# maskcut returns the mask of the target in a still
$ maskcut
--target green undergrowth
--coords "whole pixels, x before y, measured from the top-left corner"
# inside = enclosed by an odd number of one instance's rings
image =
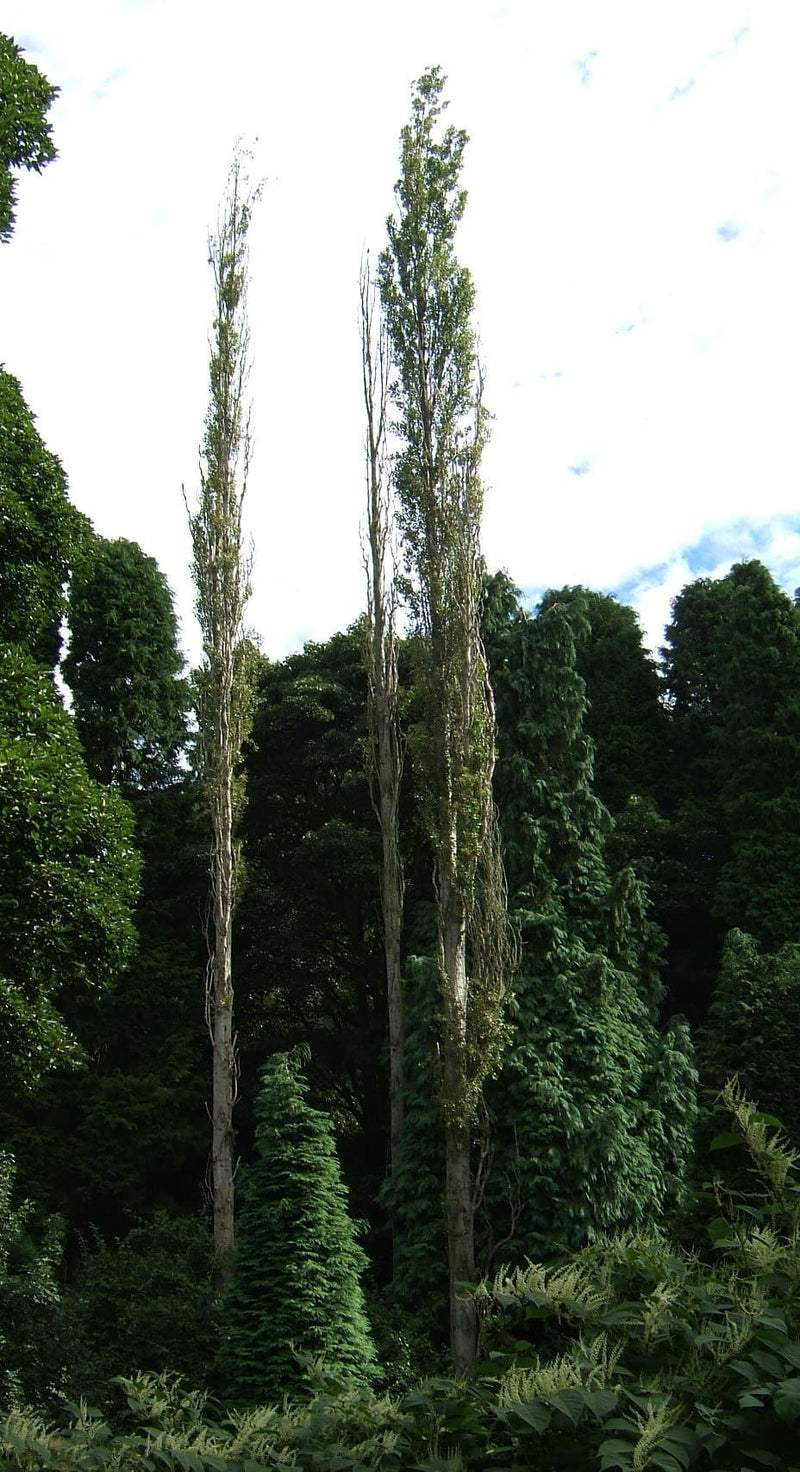
[[[128,1406],[118,1429],[85,1406],[72,1407],[67,1425],[57,1429],[20,1410],[11,1415],[0,1433],[0,1467],[27,1469],[189,1469],[193,1472],[236,1472],[304,1468],[330,1472],[496,1469],[500,1472],[565,1472],[569,1469],[746,1472],[800,1470],[800,1189],[794,1157],[771,1117],[762,1114],[730,1083],[718,1102],[729,1118],[713,1147],[746,1151],[752,1161],[753,1187],[746,1196],[717,1192],[717,1215],[709,1225],[709,1252],[691,1253],[655,1235],[629,1234],[591,1247],[552,1267],[529,1264],[476,1289],[483,1322],[484,1356],[473,1382],[429,1378],[401,1397],[381,1397],[371,1389],[336,1384],[319,1364],[306,1366],[307,1393],[281,1405],[230,1413],[170,1375],[143,1374],[117,1384]]]

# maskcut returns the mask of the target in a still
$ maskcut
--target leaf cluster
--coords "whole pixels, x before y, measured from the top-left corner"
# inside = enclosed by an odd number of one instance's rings
[[[24,60],[21,49],[10,37],[0,32],[0,241],[9,240],[15,226],[16,182],[11,171],[22,168],[38,172],[57,155],[51,135],[51,125],[46,116],[60,89],[52,86],[35,65]]]

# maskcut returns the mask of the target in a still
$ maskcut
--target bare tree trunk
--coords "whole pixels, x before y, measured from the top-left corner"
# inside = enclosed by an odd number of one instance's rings
[[[387,479],[384,473],[388,370],[388,349],[383,325],[374,326],[374,294],[368,266],[362,266],[360,281],[362,375],[366,415],[368,624],[366,656],[371,736],[368,766],[382,839],[381,896],[388,1007],[390,1095],[390,1146],[392,1170],[397,1172],[403,1145],[404,1115],[404,1013],[401,965],[404,883],[399,841],[399,797],[402,768],[397,702],[398,677],[394,587],[387,565],[389,558],[390,505]],[[396,1230],[393,1234],[395,1267],[397,1258]]]
[[[213,923],[214,931],[210,1004],[210,1031],[212,1046],[212,1138],[211,1155],[214,1233],[220,1286],[225,1286],[234,1243],[234,1156],[233,1111],[236,1100],[237,1067],[233,1026],[232,933],[235,858],[233,845],[232,780],[222,780],[216,812],[217,819],[212,867]]]
[[[477,1317],[474,1299],[464,1291],[464,1285],[475,1283],[474,1214],[470,1127],[465,1117],[463,1102],[466,1090],[467,1024],[469,989],[466,961],[466,926],[461,898],[449,875],[440,875],[437,888],[440,919],[440,962],[443,972],[444,1026],[444,1050],[442,1098],[444,1113],[446,1179],[445,1184],[449,1279],[450,1343],[455,1373],[470,1375],[474,1369],[477,1344]]]

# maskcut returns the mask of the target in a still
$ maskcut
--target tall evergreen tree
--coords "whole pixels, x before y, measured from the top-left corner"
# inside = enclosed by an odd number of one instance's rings
[[[246,1174],[238,1229],[233,1279],[226,1306],[222,1369],[227,1393],[239,1403],[277,1401],[301,1383],[303,1373],[295,1354],[324,1360],[327,1371],[357,1383],[367,1383],[374,1374],[375,1353],[364,1308],[360,1279],[367,1262],[348,1214],[330,1121],[309,1105],[299,1055],[278,1054],[263,1067],[256,1104],[256,1157]]]
[[[797,1087],[797,1061],[800,1050],[800,944],[787,944],[776,953],[762,952],[753,938],[734,928],[727,936],[707,1023],[698,1033],[698,1056],[703,1082],[718,1091],[733,1074],[738,1074],[743,1089],[766,1109],[778,1116],[796,1146],[800,1146],[800,1100]]]
[[[800,939],[800,739],[800,612],[759,561],[736,564],[724,579],[702,579],[688,586],[675,601],[664,654],[665,683],[671,710],[674,755],[669,793],[674,873],[671,937],[681,969],[693,980],[699,1017],[704,1015],[719,963],[724,935],[732,926],[744,929],[770,951]]]
[[[553,601],[567,608],[575,601],[587,623],[586,634],[576,645],[576,669],[586,688],[584,730],[594,746],[593,787],[596,795],[616,819],[631,797],[655,802],[660,798],[669,748],[669,717],[660,699],[661,686],[657,664],[644,647],[642,632],[635,611],[611,596],[578,586],[549,591],[542,603],[543,611]]]
[[[242,1046],[241,1146],[246,1153],[250,1134],[248,1101],[255,1089],[255,1070],[268,1054],[310,1044],[309,1079],[313,1100],[336,1118],[342,1165],[358,1214],[383,1225],[374,1205],[386,1167],[388,1126],[387,1003],[380,920],[380,838],[371,805],[366,770],[368,736],[363,624],[320,645],[310,643],[281,662],[261,661],[254,712],[253,739],[245,753],[248,802],[241,820],[246,882],[237,919],[237,1024]],[[382,1275],[384,1247],[376,1246]]]
[[[495,782],[505,848],[511,906],[520,930],[522,954],[512,1002],[512,1038],[489,1096],[494,1122],[494,1168],[487,1196],[487,1251],[495,1256],[551,1256],[601,1233],[660,1220],[678,1195],[691,1141],[695,1104],[695,1078],[688,1033],[679,1023],[662,1035],[657,1031],[661,937],[648,917],[646,895],[631,869],[610,873],[603,848],[611,820],[592,789],[592,745],[584,730],[587,696],[577,668],[579,641],[589,635],[588,622],[577,598],[548,595],[536,619],[519,609],[507,580],[497,579],[490,588],[484,627],[498,709],[499,753]]]

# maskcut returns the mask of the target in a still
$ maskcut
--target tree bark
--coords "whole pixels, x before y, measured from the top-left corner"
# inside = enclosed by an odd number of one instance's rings
[[[364,266],[360,278],[362,376],[366,415],[368,578],[368,630],[367,669],[371,733],[370,772],[377,777],[377,803],[373,795],[382,838],[381,897],[387,991],[389,1054],[390,1154],[393,1174],[398,1171],[403,1145],[404,1123],[404,1011],[401,961],[404,885],[399,839],[399,799],[402,765],[397,703],[398,680],[394,590],[388,574],[390,510],[384,460],[388,384],[387,341],[382,321],[375,332],[373,288],[368,266]],[[396,1229],[393,1233],[393,1259],[397,1266]]]
[[[232,794],[232,773],[224,762],[214,814],[214,850],[212,860],[212,881],[214,938],[211,965],[209,1007],[209,1028],[212,1045],[212,1138],[211,1154],[214,1237],[217,1260],[217,1285],[224,1290],[228,1283],[234,1242],[234,1155],[233,1112],[236,1096],[236,1062],[233,1026],[232,929],[235,874],[234,869]]]
[[[243,630],[244,609],[249,595],[249,559],[243,551],[242,506],[246,490],[250,450],[249,415],[245,398],[249,368],[247,237],[252,208],[260,192],[248,189],[243,155],[235,155],[217,233],[209,239],[209,259],[214,275],[216,313],[211,341],[210,400],[201,455],[201,489],[197,511],[189,514],[198,618],[203,635],[204,661],[198,673],[198,752],[212,830],[208,956],[206,1015],[212,1045],[211,1172],[218,1287],[225,1288],[229,1277],[234,1239],[234,1155],[233,1112],[238,1087],[233,1014],[232,931],[236,896],[237,862],[234,835],[237,801],[235,770],[250,723],[251,686]]]
[[[474,1299],[464,1292],[464,1285],[475,1283],[474,1216],[470,1129],[463,1112],[465,1062],[467,1054],[467,1015],[469,988],[466,964],[466,928],[461,897],[450,875],[441,875],[438,884],[441,921],[441,963],[443,967],[444,1027],[444,1068],[443,1091],[446,1179],[445,1183],[449,1278],[450,1339],[454,1371],[470,1377],[474,1370],[477,1346],[477,1317]]]

